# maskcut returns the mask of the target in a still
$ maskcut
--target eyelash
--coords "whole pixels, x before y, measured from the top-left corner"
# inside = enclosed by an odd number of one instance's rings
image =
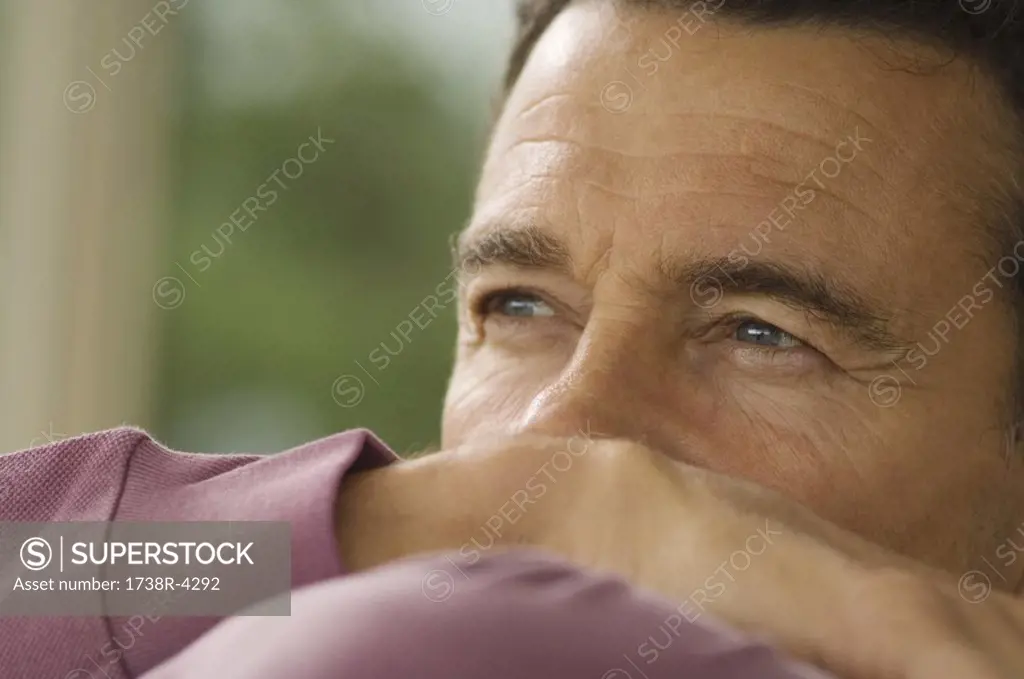
[[[485,319],[492,314],[497,313],[496,307],[511,298],[522,297],[532,298],[550,305],[554,306],[537,292],[523,288],[509,288],[498,290],[482,295],[472,308],[474,315]],[[507,320],[516,321],[529,320],[530,317],[504,316]]]
[[[741,325],[745,323],[754,323],[772,327],[791,337],[803,346],[787,348],[775,347],[753,343],[741,343],[747,351],[758,351],[767,354],[776,354],[784,352],[791,352],[801,349],[809,349],[817,351],[816,347],[802,337],[764,319],[742,312],[730,312],[716,319],[713,319],[707,328],[706,333],[710,334],[717,331],[731,339]]]
[[[713,336],[718,339],[728,339],[743,347],[745,352],[762,354],[765,358],[779,357],[801,350],[809,350],[820,353],[815,346],[798,335],[770,322],[748,313],[736,311],[728,313],[710,320],[698,334],[705,337]],[[521,297],[532,298],[556,308],[558,307],[536,291],[524,288],[509,288],[491,292],[481,296],[473,306],[473,314],[483,321],[493,314],[500,313],[497,308],[509,299]],[[791,337],[802,345],[797,347],[776,347],[735,340],[734,335],[743,323],[755,323],[770,326]],[[506,315],[502,315],[502,323],[522,324],[536,321],[537,317]]]

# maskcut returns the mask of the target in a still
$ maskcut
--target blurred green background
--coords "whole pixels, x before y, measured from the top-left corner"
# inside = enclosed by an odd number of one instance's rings
[[[370,427],[401,454],[428,448],[439,442],[439,416],[454,348],[454,304],[426,326],[409,328],[409,316],[451,273],[450,237],[464,227],[513,32],[512,3],[462,0],[169,0],[107,0],[98,4],[67,0],[0,0],[0,347],[0,451],[126,423],[144,427],[170,447],[196,452],[273,452],[348,428]],[[218,229],[266,184],[279,196],[253,223],[224,239]],[[298,145],[319,134],[330,140],[312,163],[296,163]],[[289,161],[302,172],[282,189],[267,179]],[[384,370],[369,357],[386,347],[390,361]],[[351,376],[362,380],[362,393],[354,400]]]
[[[501,3],[455,3],[442,15],[438,3],[345,0],[293,3],[282,1],[199,6],[185,33],[181,108],[175,143],[174,225],[166,250],[169,272],[179,264],[191,272],[182,304],[163,315],[154,432],[172,445],[189,450],[273,451],[346,428],[370,427],[400,452],[414,451],[438,442],[439,414],[453,353],[454,305],[449,303],[437,320],[391,334],[451,271],[449,239],[468,218],[474,180],[511,28],[511,11]],[[235,231],[229,244],[211,233],[318,129],[333,142],[293,181],[278,175],[289,187],[245,232]],[[383,371],[366,358],[384,342],[391,360]],[[197,249],[211,258],[202,274],[187,261]],[[332,386],[342,374],[361,379],[338,387],[359,390],[336,393]]]

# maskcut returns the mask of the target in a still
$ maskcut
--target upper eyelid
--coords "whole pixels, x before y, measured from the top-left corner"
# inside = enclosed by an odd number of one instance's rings
[[[557,314],[560,309],[558,305],[550,302],[542,296],[537,294],[525,291],[512,289],[514,290],[498,290],[482,295],[480,299],[477,303],[477,313],[484,315],[491,313],[501,313],[501,309],[497,308],[487,308],[494,306],[496,302],[503,303],[509,299],[517,297],[531,299],[545,305]],[[514,314],[511,315],[517,319],[521,317]]]
[[[550,307],[554,313],[550,316],[530,317],[535,318],[560,319],[569,323],[582,330],[586,323],[586,315],[581,315],[580,311],[547,290],[519,285],[510,285],[471,293],[467,300],[471,312],[477,316],[485,316],[488,312],[486,308],[496,297],[519,295],[526,297],[534,298]]]
[[[512,286],[504,288],[499,288],[481,292],[473,296],[470,303],[473,308],[482,310],[484,306],[499,298],[515,296],[530,297],[554,307],[556,305],[550,301],[546,296],[538,291],[533,290],[519,286]]]
[[[790,336],[799,342],[805,347],[812,349],[823,354],[825,353],[814,343],[810,341],[800,334],[793,332],[782,326],[746,312],[736,311],[725,314],[714,322],[714,327],[727,328],[734,330],[741,324],[745,322],[755,322],[770,326]]]
[[[798,346],[794,347],[776,347],[773,345],[758,345],[759,346],[765,346],[765,348],[772,348],[776,350],[798,348],[802,347],[815,348],[811,344],[785,329],[773,324],[761,321],[754,321],[754,322],[773,328],[782,334],[793,340]],[[746,343],[757,345],[755,342],[743,342]],[[738,327],[742,324],[742,322],[736,326]]]
[[[798,335],[775,323],[747,314],[749,315],[738,315],[730,321],[732,324],[739,325],[748,322],[756,323],[771,327],[797,339],[801,339]]]

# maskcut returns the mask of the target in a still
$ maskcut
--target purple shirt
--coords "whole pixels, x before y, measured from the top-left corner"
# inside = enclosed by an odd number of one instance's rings
[[[529,551],[494,552],[471,564],[454,554],[421,556],[347,576],[337,554],[333,510],[339,482],[345,473],[390,464],[399,458],[368,430],[353,430],[315,441],[274,456],[186,454],[166,449],[140,430],[122,427],[0,457],[0,521],[149,520],[172,521],[287,520],[292,526],[292,616],[228,618],[162,617],[135,630],[122,618],[0,618],[0,679],[194,679],[208,676],[226,679],[332,679],[336,677],[376,679],[503,679],[523,676],[574,679],[649,679],[686,677],[696,679],[824,679],[824,674],[784,659],[770,648],[706,620],[686,622],[671,603],[610,576],[577,568],[554,557]]]

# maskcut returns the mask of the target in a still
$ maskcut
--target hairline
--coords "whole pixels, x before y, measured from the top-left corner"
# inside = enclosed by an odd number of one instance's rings
[[[761,7],[733,7],[725,0],[723,14],[730,19],[755,27],[794,27],[818,24],[873,31],[882,34],[890,31],[926,44],[961,52],[956,37],[945,36],[933,27],[914,26],[907,21],[889,20],[866,13],[858,15],[832,9],[802,8],[785,17],[773,17],[760,14]],[[991,258],[991,267],[1007,255],[1013,256],[1015,246],[1024,240],[1024,186],[1014,184],[1013,188],[1000,185],[1000,191],[988,191],[984,199],[984,214],[979,215],[983,232],[983,259]],[[553,21],[567,8],[579,0],[536,0],[532,3],[520,1],[517,7],[518,32],[505,74],[501,96],[496,109],[496,116],[500,114],[536,45]],[[1016,149],[1010,148],[1008,162],[1024,180],[1024,100],[1019,101],[996,66],[983,53],[966,55],[992,78],[1002,106],[994,106],[993,117],[1008,111]],[[1008,387],[1010,404],[1014,420],[1024,414],[1024,274],[1020,274],[1009,295],[997,290],[998,299],[1008,306],[1016,340],[1015,364]],[[694,4],[692,0],[598,0],[621,6],[671,9]],[[1015,3],[1009,8],[1005,23],[1024,22],[1024,17],[1016,16],[1019,6]]]

